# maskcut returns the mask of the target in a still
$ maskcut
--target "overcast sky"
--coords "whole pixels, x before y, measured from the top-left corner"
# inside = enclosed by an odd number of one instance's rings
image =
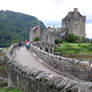
[[[86,33],[87,37],[92,38],[92,1],[90,0],[0,0],[0,10],[10,10],[23,13],[35,16],[36,17],[40,20],[42,20],[45,24],[47,26],[59,26],[59,27],[61,26],[61,22],[62,18],[64,18],[67,14],[69,11],[73,11],[74,8],[78,8],[79,12],[83,15],[85,15],[87,19],[86,22]]]

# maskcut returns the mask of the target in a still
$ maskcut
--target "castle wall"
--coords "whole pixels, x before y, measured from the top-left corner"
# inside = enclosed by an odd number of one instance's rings
[[[48,32],[49,31],[45,30],[44,31],[41,36],[42,36],[42,40],[40,40],[46,42],[47,41],[48,43]]]
[[[57,34],[56,36],[54,30],[51,31],[53,32],[49,32],[48,37],[48,43],[53,43],[54,45],[55,41]]]
[[[33,41],[35,37],[39,37],[41,41],[41,35],[42,37],[41,32],[42,32],[39,25],[35,27],[34,27],[30,30],[30,34],[29,35],[30,41]]]
[[[73,33],[73,34],[81,37],[85,37],[86,36],[85,33],[85,22],[80,20],[74,20],[72,21],[71,22],[71,23],[69,27],[69,33]]]
[[[61,38],[60,33],[61,29],[52,28],[48,28],[48,29],[42,31],[42,30],[39,29],[41,28],[35,27],[32,29],[31,29],[30,33],[29,37],[30,35],[30,41],[34,41],[32,40],[36,37],[39,37],[40,39],[40,41],[47,42],[53,44],[55,44],[55,41],[56,39],[61,40]]]
[[[85,28],[85,22],[81,22],[80,26],[81,24],[80,31],[81,29],[80,33],[80,37],[86,37],[86,33],[84,32]]]

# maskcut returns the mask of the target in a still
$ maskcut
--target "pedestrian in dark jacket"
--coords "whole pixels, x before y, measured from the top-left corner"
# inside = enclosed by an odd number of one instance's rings
[[[21,42],[20,43],[19,41],[18,46],[21,47]]]

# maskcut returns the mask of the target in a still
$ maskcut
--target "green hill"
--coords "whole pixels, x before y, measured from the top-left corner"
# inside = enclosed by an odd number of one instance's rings
[[[2,11],[4,10],[0,11],[0,47],[6,47],[13,43],[20,41],[20,40],[23,41],[27,39],[28,40],[30,28],[36,26],[36,25],[40,25],[41,29],[45,29],[45,25],[39,20],[35,17],[33,16],[31,16],[24,14],[16,12],[8,11]]]

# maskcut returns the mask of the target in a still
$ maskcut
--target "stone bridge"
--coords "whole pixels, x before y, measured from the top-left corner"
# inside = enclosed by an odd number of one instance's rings
[[[55,44],[51,44],[47,42],[39,41],[40,42],[36,42],[32,44],[37,47],[46,52],[53,53],[54,53],[54,48],[56,45]]]
[[[37,42],[32,44],[29,50],[26,50],[25,47],[18,48],[18,44],[14,44],[9,48],[7,54],[6,52],[5,64],[6,62],[6,67],[8,74],[8,83],[10,87],[14,87],[18,88],[23,92],[92,92],[92,65],[90,62],[86,61],[79,61],[75,59],[65,58],[61,56],[57,56],[52,54],[50,54],[53,53],[53,48],[52,50],[48,49],[50,45],[51,46],[53,46],[49,44],[45,45],[46,43],[41,42]],[[48,50],[48,51],[45,49],[46,47]],[[52,52],[50,53],[48,52]],[[53,47],[54,49],[54,46]]]

